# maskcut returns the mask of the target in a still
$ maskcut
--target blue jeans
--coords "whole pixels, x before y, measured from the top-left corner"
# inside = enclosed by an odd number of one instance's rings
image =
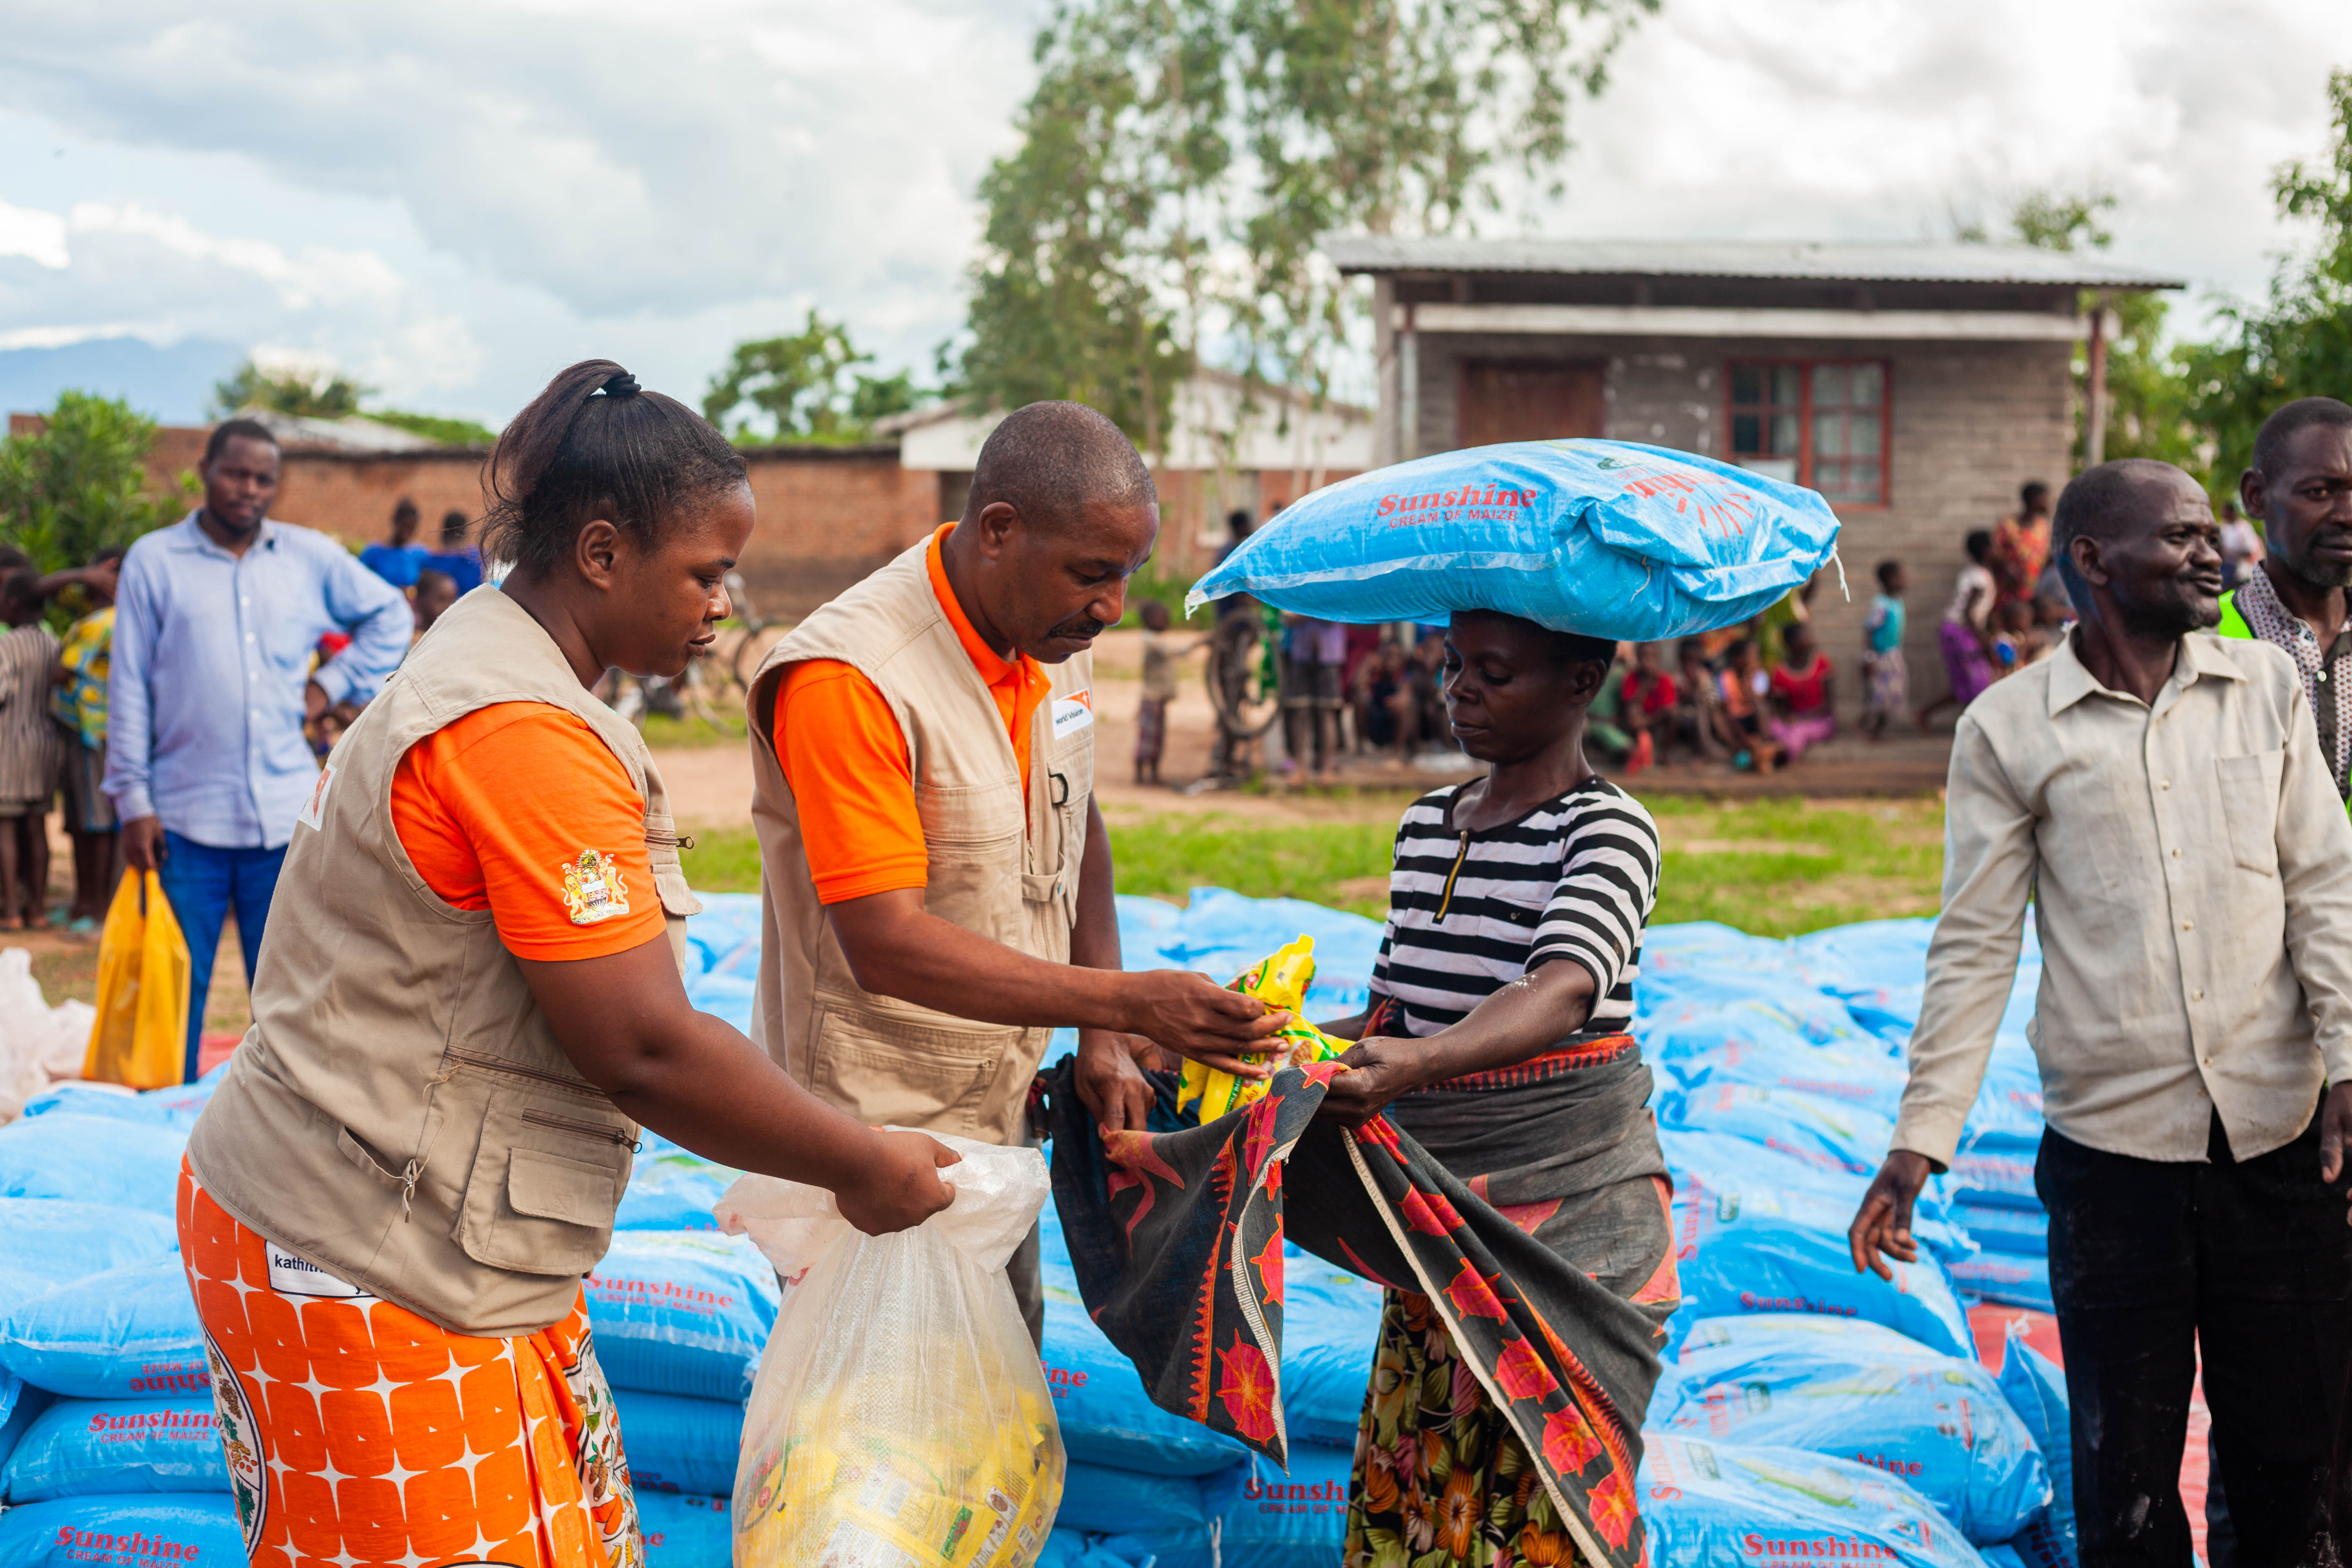
[[[184,1077],[190,1082],[198,1077],[200,1041],[208,990],[225,920],[233,906],[250,990],[269,908],[287,848],[222,848],[201,844],[166,829],[163,835],[163,858],[158,869],[159,880],[186,940],[191,960],[191,991]]]

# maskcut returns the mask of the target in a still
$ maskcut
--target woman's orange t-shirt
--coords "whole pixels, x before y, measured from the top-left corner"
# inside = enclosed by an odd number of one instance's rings
[[[457,909],[489,911],[504,945],[518,957],[538,961],[583,960],[624,952],[665,933],[665,918],[653,881],[644,825],[645,802],[621,762],[584,720],[553,704],[516,700],[478,709],[413,745],[395,770],[390,799],[394,829],[426,887]]]

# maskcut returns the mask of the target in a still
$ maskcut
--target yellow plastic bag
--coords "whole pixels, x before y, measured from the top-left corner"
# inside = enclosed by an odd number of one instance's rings
[[[1283,1067],[1338,1058],[1353,1044],[1324,1034],[1300,1016],[1316,971],[1312,936],[1304,934],[1231,982],[1227,988],[1261,999],[1270,1010],[1292,1013],[1292,1020],[1274,1035],[1269,1050],[1242,1054],[1243,1060],[1271,1065],[1277,1073]],[[1181,1073],[1178,1110],[1198,1101],[1200,1122],[1208,1122],[1264,1097],[1271,1079],[1251,1079],[1187,1059]]]
[[[83,1079],[114,1082],[142,1089],[173,1086],[183,1082],[192,965],[188,947],[155,872],[122,878],[110,909],[100,938],[95,1020],[82,1070]]]

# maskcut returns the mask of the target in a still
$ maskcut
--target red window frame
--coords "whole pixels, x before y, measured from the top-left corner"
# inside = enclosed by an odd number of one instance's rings
[[[1723,369],[1724,424],[1724,460],[1738,467],[1741,458],[1734,447],[1736,420],[1744,410],[1767,417],[1786,406],[1776,403],[1741,403],[1735,400],[1736,372],[1752,369],[1769,374],[1774,369],[1793,368],[1798,373],[1797,432],[1797,483],[1815,489],[1816,456],[1814,449],[1814,372],[1824,367],[1872,367],[1879,371],[1881,393],[1877,407],[1879,484],[1874,498],[1842,497],[1823,492],[1835,507],[1880,510],[1891,504],[1893,369],[1890,361],[1872,356],[1801,358],[1782,356],[1727,359]],[[1832,458],[1829,462],[1843,465],[1844,458]]]

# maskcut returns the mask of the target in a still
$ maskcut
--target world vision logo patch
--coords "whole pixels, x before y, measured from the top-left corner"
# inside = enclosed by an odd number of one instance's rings
[[[1092,708],[1090,689],[1086,689],[1054,700],[1052,712],[1052,731],[1055,738],[1059,739],[1092,725],[1095,718]]]
[[[562,892],[572,923],[583,927],[630,913],[625,880],[614,857],[584,847],[576,858],[563,866],[562,877]]]

